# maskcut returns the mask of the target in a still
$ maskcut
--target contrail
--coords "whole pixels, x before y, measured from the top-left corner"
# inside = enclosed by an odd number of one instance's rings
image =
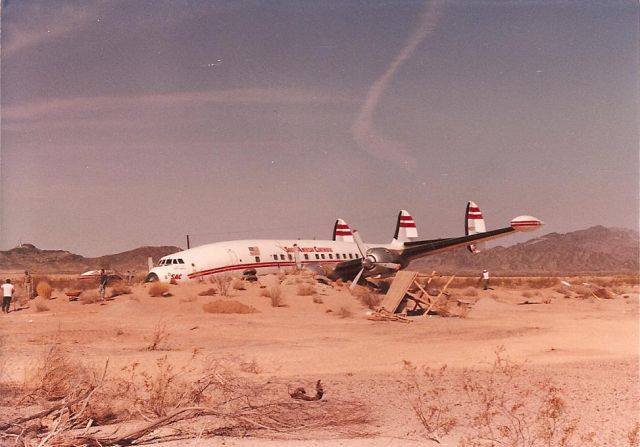
[[[397,163],[410,170],[414,160],[407,152],[405,145],[401,142],[389,140],[376,130],[373,123],[373,117],[380,99],[396,72],[405,61],[409,59],[419,44],[434,31],[441,13],[444,0],[434,0],[425,6],[420,16],[418,24],[401,50],[381,77],[376,80],[369,90],[365,101],[358,113],[351,127],[352,135],[359,146],[376,158]]]

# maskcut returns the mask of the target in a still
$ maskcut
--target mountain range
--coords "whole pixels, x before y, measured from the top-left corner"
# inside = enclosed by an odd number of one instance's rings
[[[499,246],[485,250],[475,255],[463,249],[423,258],[412,263],[408,268],[425,271],[436,270],[443,273],[476,274],[485,269],[497,274],[635,273],[640,271],[640,237],[637,231],[599,226],[563,234],[551,233],[508,247]],[[146,271],[148,256],[157,261],[160,257],[182,250],[174,246],[146,246],[120,253],[90,258],[62,250],[42,250],[31,244],[23,244],[8,251],[0,251],[0,271],[17,271],[28,270],[35,273],[77,273],[93,269],[106,268],[123,272],[127,270]]]

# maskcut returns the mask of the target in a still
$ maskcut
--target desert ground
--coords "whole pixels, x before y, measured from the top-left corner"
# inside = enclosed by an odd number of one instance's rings
[[[258,282],[197,283],[167,286],[164,296],[150,284],[114,285],[107,290],[108,301],[98,302],[93,285],[72,302],[64,293],[80,286],[73,281],[48,278],[53,289],[32,301],[18,296],[11,313],[0,315],[0,428],[0,445],[96,445],[159,421],[157,428],[134,442],[163,445],[292,446],[517,445],[521,446],[558,445],[636,446],[640,438],[639,317],[639,289],[636,277],[495,279],[491,290],[482,290],[474,278],[454,282],[441,298],[449,311],[434,315],[409,316],[406,321],[371,321],[376,296],[359,287],[353,294],[345,284],[316,284],[312,276],[302,274],[261,277]],[[316,381],[321,379],[324,395],[317,402],[294,399],[289,395],[300,386],[314,397]],[[64,403],[50,414],[24,421],[18,419]],[[437,278],[429,287],[443,287],[446,278]],[[162,420],[182,410],[174,420]],[[560,279],[570,281],[571,287],[561,285]]]

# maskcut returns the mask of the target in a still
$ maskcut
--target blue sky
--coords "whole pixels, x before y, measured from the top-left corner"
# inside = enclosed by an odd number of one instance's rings
[[[543,231],[566,232],[598,224],[638,229],[638,4],[631,1],[316,1],[4,1],[2,12],[1,250],[23,242],[90,255],[113,253],[144,245],[183,245],[187,233],[195,244],[238,238],[329,238],[335,218],[343,217],[369,241],[390,240],[399,208],[413,213],[424,238],[462,235],[464,206],[469,199],[481,205],[490,228],[505,226],[517,214],[532,214],[547,222]]]

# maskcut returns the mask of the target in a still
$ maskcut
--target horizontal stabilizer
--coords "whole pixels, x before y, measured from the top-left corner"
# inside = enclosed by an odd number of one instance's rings
[[[528,232],[533,231],[544,225],[544,222],[532,216],[523,215],[525,216],[519,216],[515,218],[511,221],[511,226],[515,231],[522,232]]]

